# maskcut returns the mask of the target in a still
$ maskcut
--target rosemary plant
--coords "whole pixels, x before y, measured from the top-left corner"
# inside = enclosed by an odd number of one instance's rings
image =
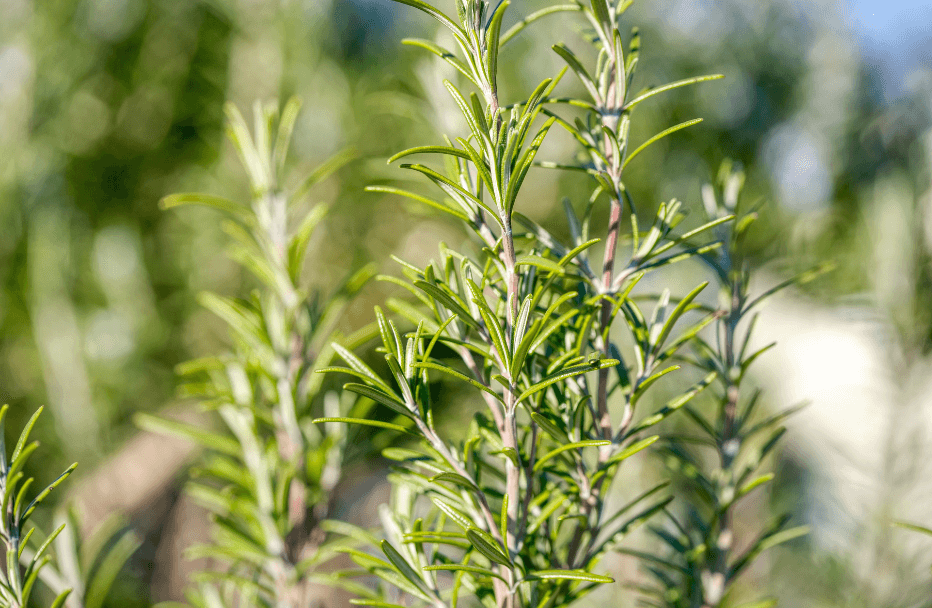
[[[653,563],[650,569],[660,586],[652,593],[660,604],[680,608],[709,608],[723,606],[735,581],[762,551],[808,533],[805,526],[787,528],[792,516],[784,514],[771,521],[752,542],[736,543],[735,510],[742,499],[774,479],[774,474],[759,472],[766,457],[771,454],[786,431],[782,424],[798,407],[761,419],[756,415],[761,390],[746,386],[750,366],[774,344],[753,351],[749,348],[759,306],[780,289],[813,279],[822,269],[805,273],[752,298],[749,292],[750,269],[744,253],[746,236],[757,216],[756,209],[739,210],[739,197],[745,176],[725,162],[718,177],[719,195],[710,183],[703,188],[703,201],[710,219],[737,213],[738,220],[717,227],[725,247],[701,254],[720,284],[722,305],[716,316],[714,342],[698,338],[694,341],[696,357],[691,361],[700,369],[716,374],[715,415],[710,421],[697,406],[688,405],[684,408],[695,434],[664,436],[661,453],[671,456],[687,494],[687,517],[683,521],[668,511],[669,526],[654,529],[671,556]],[[715,466],[710,468],[694,449],[695,445],[713,450]],[[749,605],[772,606],[776,600],[767,600]]]
[[[29,492],[34,478],[25,478],[23,470],[28,460],[39,446],[38,442],[29,442],[29,436],[42,410],[38,410],[28,422],[9,457],[5,443],[5,423],[8,406],[4,405],[0,410],[0,495],[2,499],[0,525],[0,537],[6,549],[6,560],[0,575],[0,605],[4,608],[25,608],[29,603],[37,582],[52,560],[48,551],[57,536],[63,532],[64,524],[33,549],[30,542],[36,533],[36,528],[28,524],[37,507],[76,469],[77,463],[73,464],[49,486],[30,499]],[[72,589],[60,589],[51,604],[52,608],[64,607]]]
[[[702,232],[731,219],[727,215],[682,235],[673,232],[683,218],[678,201],[662,204],[644,233],[624,186],[623,170],[646,146],[694,121],[666,130],[628,153],[628,132],[633,109],[657,93],[703,79],[694,79],[630,95],[639,42],[636,33],[625,50],[618,23],[628,3],[603,0],[555,6],[529,15],[505,33],[502,24],[509,1],[457,0],[457,20],[420,0],[397,0],[431,15],[448,29],[459,48],[456,53],[425,40],[407,40],[453,65],[475,91],[465,94],[451,81],[444,84],[461,111],[469,131],[443,144],[413,148],[395,155],[390,162],[415,155],[439,155],[445,162],[440,170],[421,164],[400,165],[424,176],[446,195],[446,201],[380,184],[368,190],[412,198],[457,218],[474,237],[475,248],[456,252],[441,245],[440,258],[423,269],[402,261],[403,278],[385,277],[410,293],[415,303],[391,302],[391,310],[411,325],[406,333],[378,307],[376,313],[388,374],[382,376],[346,349],[339,350],[348,367],[327,369],[359,377],[343,388],[381,403],[393,416],[392,421],[347,417],[342,422],[388,428],[417,438],[414,448],[390,448],[384,455],[398,462],[392,475],[393,500],[381,513],[387,538],[379,543],[383,557],[348,548],[357,565],[380,580],[378,587],[355,603],[368,606],[429,605],[437,608],[472,603],[501,608],[567,606],[612,579],[601,572],[599,563],[632,529],[670,504],[662,482],[609,512],[605,497],[623,462],[658,440],[646,432],[681,408],[715,379],[714,371],[661,407],[643,411],[648,389],[674,369],[670,359],[713,318],[679,329],[684,314],[699,307],[695,300],[704,284],[677,300],[665,290],[648,314],[633,299],[632,292],[643,274],[716,247],[695,242]],[[599,58],[593,77],[565,45],[554,47],[583,82],[591,100],[557,98],[552,94],[563,74],[543,81],[526,99],[506,104],[498,97],[499,50],[533,21],[561,10],[582,13]],[[586,154],[578,165],[541,164],[587,171],[595,180],[581,219],[567,202],[565,206],[573,240],[565,245],[516,210],[519,194],[548,131],[556,123],[572,132]],[[432,385],[444,378],[474,389],[485,404],[459,443],[441,436],[434,423]],[[601,240],[592,236],[592,209],[607,201],[610,211],[601,266],[593,271],[588,252]],[[631,210],[631,256],[616,268],[624,207]],[[544,107],[562,102],[585,113],[571,122]],[[612,331],[617,319],[634,348],[623,347]]]
[[[322,391],[324,377],[311,372],[327,364],[334,354],[328,343],[337,338],[352,348],[360,338],[342,338],[333,332],[349,299],[373,274],[367,267],[353,275],[328,299],[303,288],[301,276],[310,237],[327,211],[323,204],[306,211],[302,205],[311,188],[353,158],[346,152],[328,161],[291,191],[283,183],[286,155],[300,104],[292,98],[278,117],[277,104],[256,104],[254,134],[234,106],[227,104],[228,133],[249,176],[253,197],[251,206],[204,194],[174,194],[163,199],[163,208],[192,204],[218,208],[230,218],[224,225],[233,242],[230,255],[258,280],[259,287],[246,298],[228,298],[206,292],[199,301],[228,324],[235,349],[229,354],[195,360],[180,366],[180,373],[191,380],[182,388],[183,395],[197,397],[205,409],[217,411],[227,430],[219,433],[149,416],[137,418],[141,427],[188,436],[207,448],[187,492],[213,513],[213,543],[189,549],[190,557],[209,557],[225,567],[196,574],[200,588],[190,590],[189,601],[198,606],[269,606],[295,608],[309,605],[312,586],[322,578],[314,570],[332,555],[321,522],[328,517],[347,446],[343,425],[319,427],[310,423],[313,417],[365,414],[366,402]]]

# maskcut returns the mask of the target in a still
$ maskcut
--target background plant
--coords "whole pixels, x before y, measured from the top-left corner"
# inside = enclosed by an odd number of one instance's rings
[[[718,175],[719,192],[710,184],[702,191],[706,214],[711,218],[736,215],[738,220],[716,227],[724,247],[700,255],[713,271],[720,288],[720,309],[716,314],[714,338],[697,336],[694,342],[695,355],[683,357],[705,373],[714,372],[717,385],[710,417],[701,407],[690,404],[684,408],[690,422],[688,433],[665,435],[659,451],[668,461],[687,498],[685,505],[678,505],[681,515],[666,510],[668,525],[653,529],[666,548],[667,557],[648,563],[657,587],[648,593],[664,606],[721,606],[734,599],[735,582],[763,551],[808,533],[807,526],[788,527],[794,518],[791,513],[779,513],[748,541],[735,525],[735,512],[742,499],[774,480],[774,473],[760,473],[761,466],[778,445],[787,430],[782,424],[798,407],[761,418],[757,412],[762,397],[760,389],[748,390],[746,381],[753,363],[773,347],[772,343],[755,350],[751,345],[751,334],[758,320],[756,310],[772,295],[789,286],[809,281],[825,269],[819,269],[782,283],[756,296],[750,293],[750,270],[744,252],[747,235],[758,216],[758,209],[741,209],[739,199],[745,175],[725,162]],[[715,453],[711,462],[696,450],[710,450]],[[776,598],[749,605],[776,605]]]
[[[28,605],[36,584],[44,569],[52,559],[46,552],[54,540],[63,530],[62,525],[44,541],[30,548],[30,542],[36,532],[35,526],[26,527],[32,515],[45,498],[73,472],[77,465],[73,464],[45,489],[32,496],[29,490],[35,478],[26,478],[22,468],[38,446],[38,442],[28,443],[31,431],[41,412],[41,408],[31,417],[9,455],[4,441],[6,416],[9,407],[5,404],[0,410],[0,488],[3,498],[0,510],[3,514],[0,535],[5,546],[5,558],[4,570],[0,579],[0,605],[11,608],[22,608]],[[51,604],[52,608],[61,608],[71,593],[71,589],[58,589]]]
[[[0,503],[0,537],[5,547],[5,561],[0,576],[0,606],[7,608],[23,608],[34,605],[50,606],[54,608],[97,608],[103,604],[124,564],[138,548],[139,542],[134,533],[121,525],[117,518],[103,524],[84,542],[77,540],[77,519],[58,512],[55,518],[55,529],[50,533],[42,533],[42,527],[34,522],[36,512],[46,500],[77,468],[77,462],[71,465],[45,488],[37,492],[31,491],[35,478],[25,476],[26,464],[39,447],[39,441],[30,441],[30,437],[43,408],[39,408],[28,421],[10,453],[7,449],[5,435],[9,405],[4,405],[0,410]]]
[[[166,196],[162,206],[204,205],[221,210],[229,217],[224,226],[232,241],[230,256],[253,274],[259,285],[247,298],[229,298],[206,292],[199,301],[228,324],[235,351],[226,355],[202,358],[182,365],[178,371],[188,378],[182,394],[200,399],[203,409],[217,412],[226,427],[223,434],[141,414],[137,420],[143,428],[180,434],[196,441],[207,450],[186,490],[213,513],[213,541],[209,544],[191,548],[188,556],[212,558],[221,567],[198,573],[199,590],[191,590],[190,601],[201,606],[246,605],[286,607],[306,606],[311,600],[312,585],[321,579],[313,570],[334,555],[321,524],[328,516],[347,452],[353,453],[340,425],[321,427],[310,424],[311,417],[324,413],[335,416],[366,412],[368,402],[324,393],[322,376],[312,374],[335,354],[327,342],[337,337],[336,328],[350,298],[370,278],[371,268],[357,272],[335,293],[326,297],[308,290],[302,279],[309,239],[328,209],[323,204],[308,208],[305,201],[310,189],[353,158],[351,152],[337,155],[291,189],[284,184],[285,161],[300,103],[293,98],[278,115],[277,103],[255,105],[253,134],[236,108],[228,104],[228,133],[249,177],[254,200],[247,206],[213,195],[188,193]],[[345,340],[352,347],[360,338],[351,336]]]

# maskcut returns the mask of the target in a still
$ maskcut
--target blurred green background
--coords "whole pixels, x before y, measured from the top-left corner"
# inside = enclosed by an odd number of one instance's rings
[[[248,187],[223,133],[222,104],[229,99],[247,111],[255,99],[302,97],[292,156],[294,179],[339,149],[354,147],[360,159],[315,193],[334,210],[311,246],[319,263],[307,271],[312,283],[325,288],[369,260],[392,272],[391,253],[424,264],[442,240],[456,245],[465,239],[455,226],[421,208],[361,191],[367,183],[408,179],[383,161],[394,152],[459,130],[456,114],[440,84],[448,69],[399,41],[402,37],[437,35],[426,17],[383,0],[1,0],[0,22],[0,401],[11,403],[14,429],[40,404],[47,404],[39,482],[73,460],[82,462],[70,496],[82,506],[87,532],[107,513],[121,512],[145,542],[121,579],[110,606],[140,606],[179,596],[188,570],[179,552],[203,531],[203,515],[179,496],[187,448],[139,436],[130,419],[135,412],[175,408],[175,364],[225,347],[224,327],[194,303],[198,290],[238,293],[248,285],[236,265],[226,259],[218,217],[210,211],[160,212],[156,202],[170,192],[199,190],[245,200]],[[926,3],[766,0],[656,0],[636,2],[627,19],[642,28],[643,46],[636,88],[705,73],[724,73],[726,80],[670,93],[638,114],[634,141],[697,115],[706,122],[655,145],[627,174],[636,204],[646,209],[676,196],[698,211],[700,189],[726,157],[742,162],[748,173],[747,198],[768,201],[754,247],[760,289],[816,261],[834,259],[838,269],[800,293],[786,294],[770,307],[761,324],[761,341],[781,341],[758,372],[770,407],[812,402],[795,420],[777,466],[780,484],[748,512],[751,519],[790,506],[814,534],[763,559],[745,585],[782,596],[784,606],[930,607],[928,565],[932,560],[931,543],[888,527],[889,517],[932,523],[932,134],[932,11]],[[504,97],[517,97],[562,67],[548,46],[561,40],[579,49],[579,29],[570,18],[545,19],[507,49]],[[562,236],[560,197],[579,202],[588,195],[580,178],[539,171],[518,208]],[[355,328],[371,320],[372,306],[394,292],[376,283],[354,305],[345,325]],[[571,153],[572,140],[554,131],[541,155],[557,160]],[[666,278],[694,285],[696,268],[685,266]],[[511,20],[547,2],[513,2]],[[614,567],[635,577],[634,563],[621,559]]]

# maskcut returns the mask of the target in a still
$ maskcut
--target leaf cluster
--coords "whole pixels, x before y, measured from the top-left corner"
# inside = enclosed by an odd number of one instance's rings
[[[606,511],[604,496],[625,461],[660,439],[647,433],[714,382],[715,370],[662,406],[644,412],[647,391],[678,366],[671,364],[678,352],[714,319],[709,313],[684,329],[685,314],[703,309],[696,300],[705,283],[678,300],[665,290],[646,312],[632,294],[642,276],[671,263],[715,250],[719,243],[699,243],[704,233],[732,219],[726,215],[683,234],[676,229],[685,216],[678,201],[661,204],[647,230],[642,230],[632,208],[629,261],[616,267],[622,208],[629,202],[623,180],[624,166],[647,146],[679,129],[666,130],[627,155],[630,113],[642,101],[682,83],[634,96],[628,94],[640,43],[635,35],[626,55],[617,24],[628,4],[598,0],[555,7],[530,15],[502,36],[501,27],[508,1],[458,0],[456,20],[421,0],[397,0],[429,14],[448,29],[459,47],[457,54],[427,41],[411,41],[454,66],[476,90],[466,95],[453,82],[444,82],[469,131],[464,136],[399,152],[389,162],[415,155],[439,156],[443,168],[403,163],[402,168],[421,174],[442,193],[442,199],[381,185],[368,190],[405,196],[458,218],[475,239],[472,251],[455,251],[441,245],[439,258],[423,268],[399,260],[404,278],[382,277],[406,291],[409,298],[387,302],[392,315],[376,308],[381,353],[389,373],[382,375],[346,348],[338,351],[346,366],[322,370],[355,376],[343,389],[380,403],[388,419],[344,418],[345,423],[385,427],[411,438],[410,447],[386,449],[383,454],[392,462],[393,504],[381,513],[387,539],[378,543],[378,554],[348,548],[350,557],[380,584],[358,604],[457,606],[469,595],[488,607],[565,607],[612,579],[596,572],[602,559],[632,530],[670,504],[662,482],[613,512]],[[588,101],[552,97],[564,72],[543,82],[524,99],[507,105],[500,102],[496,82],[500,49],[530,23],[558,12],[579,12],[590,25],[599,60],[593,78],[565,46],[554,47],[591,93]],[[580,218],[569,201],[564,205],[573,240],[565,244],[515,209],[527,176],[535,161],[550,128],[557,123],[572,132],[590,161],[575,167],[593,176],[593,189]],[[485,404],[458,443],[441,436],[434,422],[435,385],[457,382]],[[592,237],[592,211],[607,199],[612,215],[604,240]],[[570,123],[544,106],[564,102],[586,114]],[[597,243],[605,248],[600,268],[589,257]],[[625,328],[631,348],[622,345],[612,329]],[[621,414],[614,420],[609,404]]]
[[[0,514],[0,538],[5,546],[6,560],[0,575],[0,606],[7,608],[26,608],[41,574],[52,560],[49,549],[57,536],[63,532],[64,525],[59,527],[34,549],[29,548],[37,529],[29,521],[36,509],[76,468],[78,464],[74,463],[46,488],[34,495],[30,491],[34,478],[25,478],[24,467],[39,445],[37,441],[29,442],[29,437],[43,408],[38,409],[27,423],[13,449],[12,453],[8,454],[5,442],[5,421],[9,407],[5,404],[0,410]],[[60,589],[51,604],[51,608],[61,608],[73,589]]]
[[[348,303],[373,274],[367,267],[350,276],[332,294],[311,293],[301,282],[310,237],[326,215],[326,205],[306,209],[301,205],[313,187],[355,157],[351,150],[334,156],[291,190],[284,185],[285,160],[300,103],[292,98],[279,115],[277,103],[255,105],[252,133],[236,107],[227,105],[228,134],[248,174],[253,197],[248,206],[211,195],[186,193],[165,197],[163,208],[194,204],[218,208],[228,217],[223,226],[231,240],[230,257],[253,275],[259,286],[243,299],[205,293],[199,296],[200,303],[228,324],[233,351],[184,363],[177,371],[186,378],[180,395],[198,400],[202,409],[216,413],[222,423],[222,432],[149,415],[137,415],[137,424],[147,430],[183,436],[201,445],[206,453],[194,469],[186,491],[213,514],[212,541],[187,550],[190,558],[210,558],[223,568],[198,572],[188,598],[192,604],[211,608],[230,605],[303,606],[310,586],[320,578],[315,569],[335,555],[321,523],[327,516],[349,446],[344,425],[315,426],[309,422],[316,417],[365,416],[374,402],[325,392],[323,378],[312,371],[328,365],[336,352],[328,343],[336,339],[353,348],[372,332],[365,327],[358,335],[341,336],[336,329]]]
[[[666,436],[659,445],[677,478],[690,496],[683,517],[666,511],[666,525],[652,528],[666,550],[666,558],[648,560],[647,568],[657,585],[645,588],[646,596],[654,599],[652,605],[683,607],[724,605],[735,581],[763,551],[808,533],[806,526],[791,527],[791,514],[778,515],[739,550],[733,521],[738,503],[774,480],[774,474],[760,470],[785,434],[784,422],[798,407],[762,418],[758,415],[761,391],[747,389],[747,375],[753,363],[775,344],[754,350],[749,346],[757,319],[756,308],[774,293],[787,286],[813,279],[821,269],[805,273],[755,297],[749,296],[750,266],[744,255],[744,241],[757,216],[757,208],[740,209],[739,198],[745,175],[726,162],[719,173],[718,192],[711,184],[703,189],[703,200],[709,218],[737,215],[737,221],[717,227],[725,247],[701,255],[719,281],[723,305],[716,315],[714,342],[697,335],[692,344],[692,354],[683,357],[694,366],[717,376],[712,395],[713,418],[693,404],[685,406],[689,432]],[[710,467],[701,452],[713,452],[715,465]],[[771,606],[776,600],[765,600],[751,605]]]

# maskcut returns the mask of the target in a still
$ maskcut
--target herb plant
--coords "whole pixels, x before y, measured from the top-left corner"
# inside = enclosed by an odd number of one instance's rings
[[[189,590],[189,600],[197,606],[269,606],[295,608],[308,606],[313,585],[321,579],[314,569],[334,555],[322,523],[329,515],[348,445],[343,425],[315,426],[310,420],[322,416],[364,415],[368,402],[323,391],[323,378],[312,370],[327,365],[335,352],[328,344],[336,338],[352,348],[360,337],[342,337],[334,331],[349,299],[373,273],[368,267],[349,277],[335,293],[326,298],[303,287],[302,272],[310,238],[328,209],[322,204],[306,210],[304,200],[312,187],[353,158],[351,153],[338,154],[291,190],[283,183],[286,155],[300,104],[292,98],[278,117],[277,104],[255,104],[253,134],[236,108],[228,103],[228,134],[248,174],[254,200],[247,206],[213,195],[188,193],[171,195],[162,200],[165,208],[194,204],[217,208],[230,218],[223,224],[233,243],[229,255],[257,279],[258,287],[243,299],[204,293],[199,302],[228,324],[234,348],[231,353],[203,358],[183,364],[178,371],[188,379],[181,394],[199,399],[203,409],[217,412],[226,428],[220,433],[146,415],[136,420],[144,428],[188,436],[207,450],[186,490],[213,514],[213,542],[191,548],[188,556],[213,558],[222,567],[197,573],[198,587]]]
[[[419,163],[400,165],[426,177],[446,195],[446,201],[380,184],[368,190],[412,198],[458,218],[474,237],[475,248],[456,252],[441,245],[439,259],[424,268],[401,262],[405,279],[384,277],[409,292],[414,303],[392,303],[391,309],[411,326],[407,332],[376,308],[382,351],[389,373],[383,376],[344,348],[339,352],[349,367],[327,369],[359,378],[343,388],[376,401],[392,412],[393,420],[343,418],[344,422],[390,428],[416,438],[413,448],[386,449],[385,456],[398,462],[392,475],[393,501],[381,513],[387,539],[380,541],[382,558],[356,549],[347,550],[358,565],[381,581],[378,588],[355,603],[372,606],[403,605],[458,606],[475,597],[484,607],[565,607],[612,579],[601,573],[599,563],[632,529],[669,505],[663,482],[609,512],[605,498],[624,461],[659,440],[647,432],[686,404],[716,378],[715,370],[659,408],[644,412],[648,389],[678,367],[669,363],[714,318],[710,315],[682,329],[684,314],[699,307],[695,301],[705,283],[678,299],[665,290],[646,314],[632,294],[644,274],[717,247],[699,240],[705,231],[732,219],[726,215],[685,233],[674,232],[684,216],[677,201],[661,204],[652,222],[643,230],[624,184],[624,168],[652,143],[698,121],[690,121],[664,131],[628,152],[632,111],[658,93],[713,77],[696,78],[631,95],[640,42],[636,30],[625,49],[619,22],[629,2],[596,1],[555,6],[527,16],[506,33],[501,30],[508,1],[457,0],[457,20],[420,0],[397,0],[431,15],[449,30],[458,47],[456,54],[429,41],[409,40],[454,66],[474,91],[464,94],[453,82],[444,83],[462,113],[468,132],[444,143],[413,148],[395,155],[390,162],[416,155],[437,155],[445,161],[439,170]],[[499,99],[498,70],[501,48],[531,22],[558,11],[580,12],[588,26],[587,39],[595,48],[598,65],[590,72],[566,45],[553,47],[583,83],[589,99],[553,97],[562,74],[542,82],[527,98],[508,104]],[[534,165],[587,172],[594,179],[581,218],[569,202],[565,206],[573,241],[564,244],[516,210],[522,186]],[[434,424],[434,383],[444,380],[458,381],[482,398],[486,411],[475,416],[460,443],[441,436]],[[537,163],[535,157],[555,123],[568,130],[584,149],[578,164]],[[593,237],[592,209],[607,202],[610,214],[603,241]],[[618,264],[623,212],[630,211],[630,257]],[[558,103],[583,112],[571,121],[548,108]],[[589,252],[602,243],[602,265],[593,270]],[[612,331],[617,319],[627,335],[624,342]]]
[[[759,306],[780,289],[813,279],[821,270],[811,271],[754,296],[749,291],[750,272],[745,253],[747,235],[757,218],[757,209],[739,209],[739,198],[745,176],[725,162],[718,177],[719,193],[711,184],[703,188],[703,202],[710,220],[736,214],[739,220],[719,225],[716,229],[724,247],[700,255],[719,282],[722,306],[715,316],[713,341],[697,337],[693,341],[694,357],[683,357],[699,369],[716,375],[716,389],[713,393],[714,417],[708,419],[700,407],[690,404],[684,407],[692,432],[681,435],[669,434],[663,438],[661,453],[672,458],[686,497],[685,519],[666,512],[669,526],[654,529],[669,554],[664,560],[656,560],[650,569],[657,582],[655,598],[659,604],[679,608],[723,606],[735,581],[762,551],[808,533],[806,526],[788,527],[792,515],[783,514],[773,520],[750,542],[738,543],[734,524],[735,512],[740,501],[775,478],[773,473],[760,473],[760,468],[787,430],[781,425],[798,407],[761,419],[757,414],[761,398],[761,390],[748,387],[748,374],[752,364],[775,344],[752,350],[750,346]],[[710,467],[697,449],[712,450],[715,465]],[[773,606],[776,600],[766,600],[753,606]]]
[[[37,582],[52,560],[49,550],[55,539],[64,530],[64,524],[40,543],[31,542],[37,531],[36,527],[28,524],[37,507],[76,469],[77,463],[73,464],[45,489],[31,497],[30,490],[34,478],[25,478],[24,467],[39,445],[37,441],[29,442],[29,437],[42,409],[38,410],[27,423],[12,452],[8,456],[5,441],[5,423],[8,406],[4,405],[0,410],[0,497],[2,497],[0,525],[0,537],[6,549],[6,561],[0,575],[0,605],[4,608],[25,608],[29,603]],[[71,588],[58,590],[51,604],[52,608],[61,608],[72,592]]]

